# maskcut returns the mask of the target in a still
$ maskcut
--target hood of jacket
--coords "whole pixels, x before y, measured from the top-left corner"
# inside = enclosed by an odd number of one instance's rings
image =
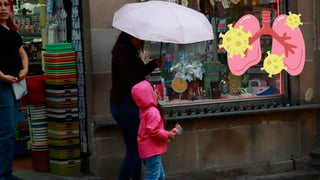
[[[150,82],[144,80],[134,85],[131,91],[132,97],[136,104],[140,109],[147,109],[147,108],[152,106],[157,107],[158,105],[158,103],[156,97],[154,93],[154,90]]]

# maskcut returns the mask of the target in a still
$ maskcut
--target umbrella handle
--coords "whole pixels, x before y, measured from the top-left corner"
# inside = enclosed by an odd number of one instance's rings
[[[162,56],[162,49],[163,43],[161,41],[160,46],[160,59]]]

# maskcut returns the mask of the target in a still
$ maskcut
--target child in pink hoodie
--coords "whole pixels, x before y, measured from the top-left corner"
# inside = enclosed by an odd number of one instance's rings
[[[155,95],[154,90],[152,86],[148,81],[144,80],[134,85],[131,91],[132,97],[138,107],[139,107],[140,123],[137,140],[138,140],[138,149],[139,155],[143,162],[146,168],[145,180],[163,180],[165,177],[165,175],[161,160],[161,154],[167,152],[167,142],[175,138],[176,134],[174,131],[169,131],[165,130],[165,125],[163,117],[161,113],[159,105]]]

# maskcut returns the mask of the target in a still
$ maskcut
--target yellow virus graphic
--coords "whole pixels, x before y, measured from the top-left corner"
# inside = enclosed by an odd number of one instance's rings
[[[270,54],[270,51],[267,52],[268,56],[265,58],[262,69],[260,70],[264,70],[269,74],[268,77],[273,77],[271,76],[280,73],[283,69],[285,70],[288,68],[284,66],[283,58],[286,56],[282,55],[281,56],[274,54]]]
[[[245,51],[248,49],[252,49],[252,47],[253,46],[249,45],[249,37],[251,37],[252,36],[250,32],[248,30],[247,34],[243,29],[243,26],[240,25],[239,28],[233,28],[232,24],[229,24],[228,26],[229,30],[228,32],[224,34],[220,34],[219,37],[222,38],[222,44],[218,46],[221,48],[223,47],[228,53],[228,55],[231,59],[234,55],[239,55],[242,57],[246,56],[245,55]]]
[[[286,23],[285,24],[291,28],[293,30],[299,26],[299,25],[303,25],[303,23],[302,23],[300,18],[301,14],[294,14],[290,12],[289,13],[289,14],[286,20]]]

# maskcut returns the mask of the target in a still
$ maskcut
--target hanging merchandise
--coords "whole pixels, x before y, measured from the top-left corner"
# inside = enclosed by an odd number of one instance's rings
[[[67,14],[64,8],[63,0],[48,0],[47,3],[47,25],[49,26],[53,24],[57,24],[58,42],[67,42],[67,27],[66,22]]]
[[[54,4],[54,0],[47,0],[46,7],[47,5],[47,13],[49,14],[53,14]]]
[[[48,27],[48,36],[47,43],[49,44],[58,43],[59,39],[58,41],[58,25],[56,24],[49,24]]]
[[[72,0],[72,43],[76,53],[77,70],[78,74],[77,74],[78,96],[78,110],[80,126],[80,135],[81,143],[80,141],[81,153],[81,162],[87,162],[88,160],[87,152],[88,146],[87,148],[88,141],[87,143],[86,120],[86,113],[85,92],[85,86],[84,67],[82,42],[81,35],[81,31],[79,11],[79,0]],[[88,170],[85,163],[81,163],[82,167],[81,166],[82,171],[86,171]]]

